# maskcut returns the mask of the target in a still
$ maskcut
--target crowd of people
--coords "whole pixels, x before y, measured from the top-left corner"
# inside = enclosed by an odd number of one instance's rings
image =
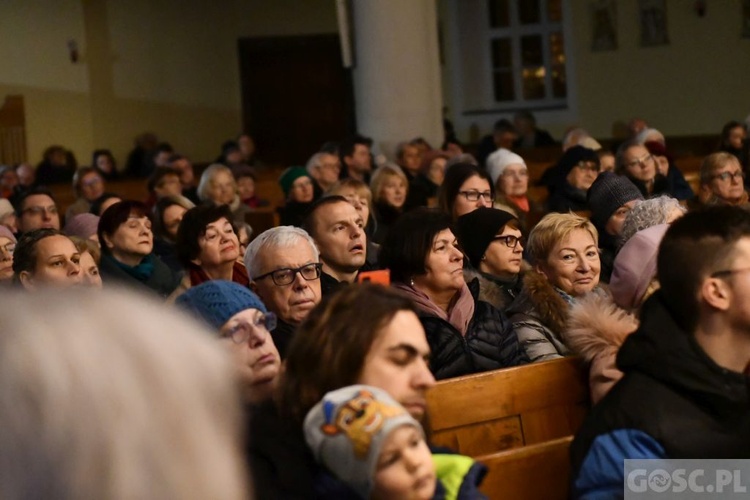
[[[69,487],[70,497],[105,497],[116,484],[124,497],[144,497],[125,480],[104,473],[88,486],[80,474],[98,471],[119,445],[111,435],[121,429],[98,424],[118,407],[135,407],[118,417],[127,433],[142,420],[141,406],[162,406],[129,452],[110,460],[128,468],[128,481],[164,482],[159,498],[262,498],[482,498],[479,488],[487,469],[473,459],[431,446],[426,394],[435,381],[578,355],[587,363],[593,408],[572,446],[572,496],[599,497],[622,491],[622,460],[629,458],[733,458],[750,456],[750,302],[750,204],[747,193],[748,131],[739,121],[725,125],[719,149],[702,160],[698,193],[686,181],[661,132],[633,119],[632,136],[609,151],[580,127],[569,130],[559,145],[524,112],[513,123],[502,119],[475,150],[449,137],[438,149],[420,137],[398,145],[392,162],[381,155],[375,163],[372,139],[361,136],[324,144],[305,164],[279,171],[278,183],[285,198],[278,209],[279,225],[256,235],[245,215],[270,204],[258,187],[259,174],[273,168],[258,161],[253,140],[246,134],[222,144],[220,156],[197,176],[192,162],[152,134],[139,136],[122,172],[108,150],[95,150],[90,166],[77,167],[74,157],[62,146],[49,147],[37,169],[25,164],[0,168],[0,331],[0,445],[0,491],[39,493]],[[55,374],[79,381],[108,371],[82,358],[116,351],[118,375],[133,377],[132,387],[112,383],[112,401],[99,401],[103,387],[76,387],[65,404],[48,394]],[[525,152],[534,147],[559,147],[559,157],[537,181],[547,192],[543,200],[532,195]],[[115,190],[121,176],[145,177],[146,196],[136,201]],[[176,439],[181,462],[170,469],[146,471]],[[77,198],[70,206],[60,207],[48,185],[69,181]],[[74,400],[87,416],[75,425],[47,419],[61,407],[76,421]],[[16,351],[39,364],[25,381],[26,368],[13,362]],[[55,353],[62,368],[44,366],[42,342]],[[66,432],[64,425],[95,427],[93,438]],[[19,476],[50,476],[40,487],[20,480]],[[88,449],[76,439],[99,442],[106,452]],[[240,433],[240,407],[244,407],[245,433]],[[168,362],[159,345],[178,358]],[[172,420],[190,421],[165,431]],[[26,330],[35,332],[27,344],[21,340]],[[47,439],[31,443],[43,429]],[[164,443],[147,442],[160,433]]]

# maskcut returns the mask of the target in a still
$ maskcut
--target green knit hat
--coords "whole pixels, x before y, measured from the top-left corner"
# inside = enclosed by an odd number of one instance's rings
[[[299,178],[305,176],[310,177],[307,171],[304,167],[298,166],[293,166],[286,169],[281,175],[279,179],[279,183],[283,190],[286,197],[288,197],[292,187],[293,183]]]

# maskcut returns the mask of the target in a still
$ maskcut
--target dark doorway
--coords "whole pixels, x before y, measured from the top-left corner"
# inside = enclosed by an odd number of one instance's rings
[[[301,165],[327,141],[340,141],[355,130],[354,102],[351,72],[342,66],[339,37],[334,34],[287,37],[244,38],[239,40],[240,70],[244,129],[255,138],[260,159],[270,165]]]

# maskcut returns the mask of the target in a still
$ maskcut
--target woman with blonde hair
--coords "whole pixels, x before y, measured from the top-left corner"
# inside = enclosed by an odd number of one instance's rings
[[[637,314],[641,306],[650,295],[660,287],[657,277],[657,259],[658,247],[668,228],[669,224],[660,224],[637,232],[621,249],[614,262],[614,268],[610,284],[610,293],[590,294],[571,307],[564,336],[566,343],[574,353],[581,355],[590,366],[589,375],[590,392],[593,404],[597,403],[622,376],[615,363],[617,352],[627,337],[636,330],[639,324]]]
[[[385,239],[389,229],[399,218],[403,213],[409,186],[408,180],[401,168],[393,164],[385,164],[378,168],[373,175],[370,183],[373,199],[373,214],[377,225],[372,239],[377,243],[382,243]]]
[[[507,311],[520,342],[532,362],[554,359],[570,353],[562,338],[570,308],[580,297],[598,288],[601,267],[598,246],[598,233],[593,224],[587,219],[571,213],[552,213],[545,216],[531,231],[526,248],[532,261],[533,270],[525,273],[522,293],[516,298]]]
[[[33,301],[19,295],[5,295],[0,303],[0,418],[0,499],[40,498],[53,499],[90,498],[160,500],[195,500],[213,498],[240,500],[249,496],[239,443],[240,410],[231,364],[226,354],[196,322],[163,308],[160,304],[121,290],[91,293],[54,293]]]
[[[691,208],[710,205],[725,205],[748,206],[748,194],[744,187],[745,174],[737,157],[727,152],[718,152],[708,155],[702,162],[700,170],[700,185],[698,194],[691,204]]]

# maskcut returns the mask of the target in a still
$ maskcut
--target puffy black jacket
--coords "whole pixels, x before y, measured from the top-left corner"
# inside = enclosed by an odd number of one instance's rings
[[[475,310],[465,336],[447,321],[436,316],[421,312],[419,316],[426,333],[431,350],[430,368],[436,379],[444,379],[524,364],[530,361],[521,347],[508,319],[503,313],[488,303],[478,300],[479,283],[476,279],[467,284],[475,302]]]
[[[682,331],[661,300],[661,292],[656,292],[643,306],[639,329],[628,337],[618,353],[617,366],[625,375],[595,407],[579,431],[571,447],[573,488],[573,498],[611,498],[623,495],[623,459],[688,458],[750,458],[750,396],[747,376],[725,369],[718,365],[702,350],[691,333]]]

